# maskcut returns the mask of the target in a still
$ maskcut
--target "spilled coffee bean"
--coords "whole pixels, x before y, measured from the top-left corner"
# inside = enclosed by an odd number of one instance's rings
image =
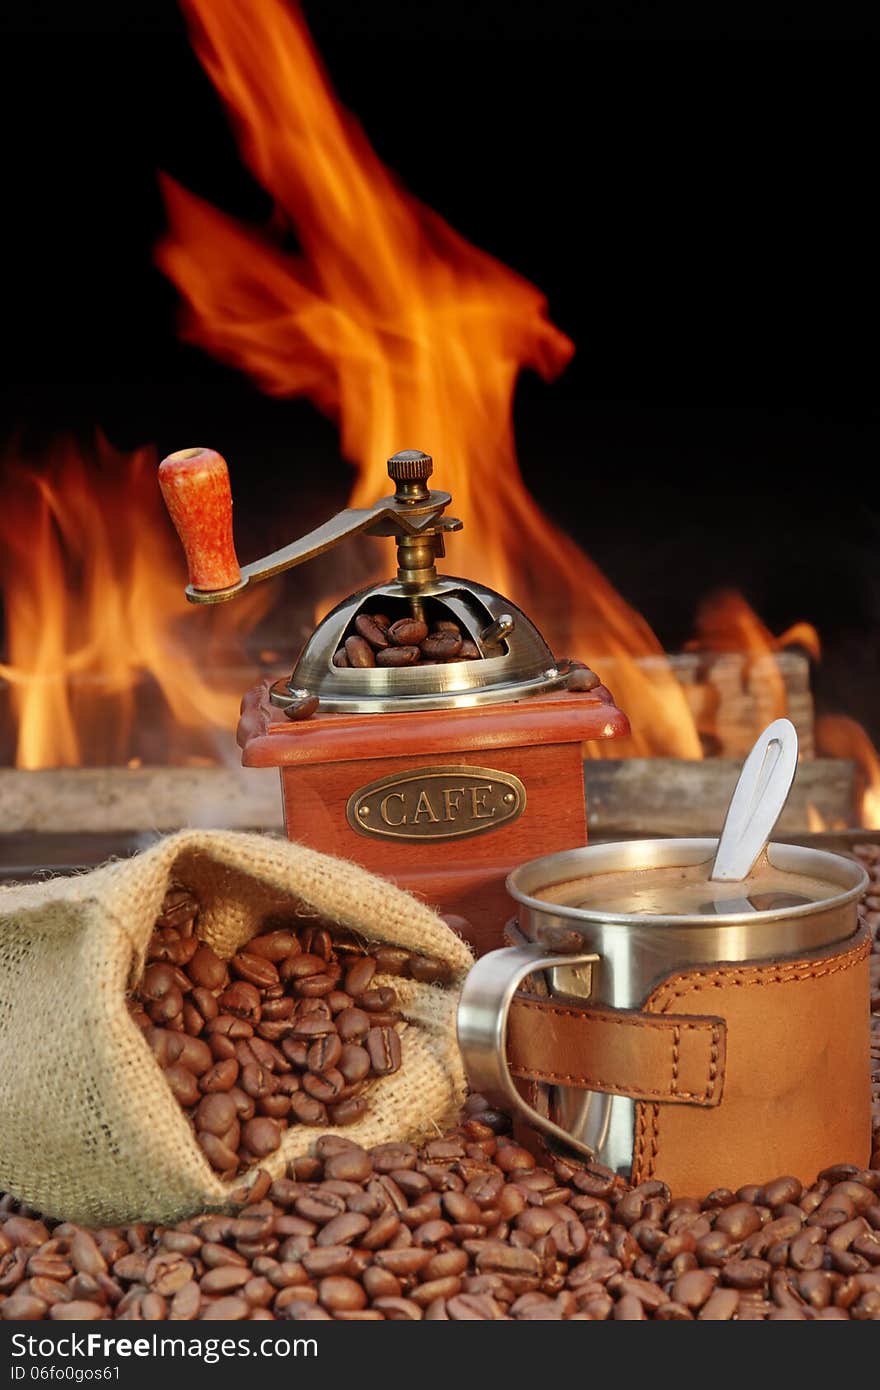
[[[506,1118],[471,1096],[457,1127],[420,1145],[388,1142],[367,1150],[338,1134],[325,1134],[275,1182],[260,1169],[235,1214],[203,1214],[169,1227],[134,1224],[89,1232],[71,1223],[52,1223],[7,1198],[0,1199],[0,1318],[103,1320],[538,1320],[633,1321],[880,1320],[880,1172],[844,1164],[825,1170],[809,1188],[790,1175],[731,1191],[720,1188],[702,1198],[674,1198],[659,1178],[633,1188],[600,1164],[548,1158],[545,1165],[508,1135]],[[228,1095],[214,1094],[199,1101],[200,1116],[213,1130],[235,1122]],[[272,1121],[255,1117],[242,1123],[243,1140],[255,1154],[273,1144]]]

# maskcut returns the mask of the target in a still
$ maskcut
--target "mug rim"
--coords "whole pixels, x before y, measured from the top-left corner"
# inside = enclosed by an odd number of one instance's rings
[[[610,912],[554,902],[535,896],[520,886],[520,880],[554,867],[580,868],[580,871],[549,878],[529,888],[545,888],[581,877],[628,870],[639,871],[639,863],[623,863],[619,869],[605,868],[593,875],[583,867],[589,856],[599,857],[618,849],[630,856],[641,849],[661,850],[661,860],[642,868],[687,867],[711,860],[718,843],[718,837],[667,837],[603,842],[539,857],[522,863],[512,870],[505,880],[506,891],[515,902],[533,911],[580,922],[636,927],[665,926],[697,930],[709,927],[724,929],[787,919],[795,919],[844,907],[862,895],[870,880],[861,863],[832,851],[782,842],[769,842],[766,847],[768,858],[774,863],[774,852],[796,857],[806,856],[812,864],[819,863],[845,871],[856,880],[842,891],[816,901],[788,907],[732,913],[694,914],[667,914]],[[666,860],[662,852],[677,848],[687,849],[693,857],[680,861]]]

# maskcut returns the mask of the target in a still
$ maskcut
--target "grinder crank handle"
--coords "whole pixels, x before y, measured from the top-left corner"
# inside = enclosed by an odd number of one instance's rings
[[[346,509],[296,541],[243,567],[238,566],[232,531],[232,501],[227,464],[221,455],[213,450],[200,448],[181,450],[166,457],[159,466],[159,480],[163,497],[187,556],[190,582],[185,591],[187,599],[195,603],[217,603],[229,600],[253,582],[260,581],[321,554],[344,540],[365,532],[381,535],[405,534],[416,538],[430,528],[459,529],[461,522],[439,516],[451,499],[447,493],[431,491],[416,505],[391,497],[382,499],[371,508]]]

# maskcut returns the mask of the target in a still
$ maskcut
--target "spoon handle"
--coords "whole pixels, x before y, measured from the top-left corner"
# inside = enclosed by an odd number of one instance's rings
[[[771,723],[759,737],[745,761],[727,811],[710,878],[715,881],[740,881],[747,877],[770,836],[788,797],[797,767],[798,741],[796,729],[789,719],[782,718]]]

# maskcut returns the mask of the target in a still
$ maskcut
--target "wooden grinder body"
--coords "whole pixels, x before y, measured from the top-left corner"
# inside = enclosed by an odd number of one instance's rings
[[[350,859],[408,889],[440,911],[461,916],[470,924],[469,941],[479,954],[502,945],[502,927],[510,914],[504,879],[514,866],[533,857],[586,844],[587,832],[583,782],[583,742],[628,735],[629,724],[603,687],[588,694],[560,691],[515,702],[431,711],[358,714],[321,713],[297,724],[266,703],[263,687],[245,698],[239,734],[245,767],[279,767],[287,837],[326,853]]]

